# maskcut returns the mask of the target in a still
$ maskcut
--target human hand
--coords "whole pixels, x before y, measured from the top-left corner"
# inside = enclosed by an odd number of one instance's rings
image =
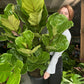
[[[48,79],[50,76],[51,75],[47,72],[45,72],[44,75],[44,79]]]

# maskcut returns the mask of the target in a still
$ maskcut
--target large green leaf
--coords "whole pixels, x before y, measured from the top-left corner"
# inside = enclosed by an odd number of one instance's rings
[[[28,20],[31,25],[38,25],[41,19],[43,8],[44,4],[44,0],[39,0],[41,1],[37,0],[32,1],[34,0],[22,0],[22,10],[23,8],[25,12],[26,10],[26,12],[29,16],[29,19]]]
[[[0,81],[1,83],[6,81],[6,80],[10,75],[13,68],[12,66],[11,68],[11,65],[7,63],[2,63],[4,64],[0,64]]]
[[[22,6],[22,0],[16,0],[17,4],[20,6]]]
[[[31,13],[38,12],[43,8],[44,4],[44,0],[22,0],[22,7],[29,15]]]
[[[7,48],[16,48],[16,44],[11,41],[12,42],[8,42],[7,44]]]
[[[13,65],[9,62],[11,60],[11,54],[7,54],[7,53],[4,54],[0,56],[2,57],[2,59],[0,60],[2,62],[0,63],[0,82],[5,82],[6,80],[8,78],[7,84],[10,84],[13,83],[13,84],[19,84],[20,81],[20,78],[21,78],[20,72],[21,72],[21,70],[23,66],[23,62],[19,60],[16,61],[16,63]],[[5,57],[3,58],[3,57]],[[15,60],[13,59],[13,60]],[[4,76],[2,77],[2,76]],[[9,78],[8,77],[9,77]]]
[[[46,63],[49,61],[50,57],[49,53],[42,51],[44,52],[40,53],[42,54],[37,57],[39,58],[37,64],[41,64]]]
[[[41,19],[42,13],[42,9],[40,12],[36,12],[32,13],[29,14],[29,19],[28,20],[31,25],[38,25]]]
[[[3,73],[5,72],[0,72],[0,83],[1,83],[5,82],[10,75],[11,73],[7,71],[8,72]]]
[[[39,48],[36,52],[37,52],[38,50],[40,54],[35,54],[35,57],[31,58],[33,57],[28,58],[27,63],[28,67],[28,71],[31,71],[29,72],[33,71],[38,68],[39,69],[41,70],[41,73],[46,69],[48,65],[47,66],[47,62],[48,62],[50,58],[49,53],[43,51],[39,51]],[[36,57],[36,55],[37,55],[37,56]],[[33,62],[33,60],[34,60],[34,61]]]
[[[39,69],[43,71],[47,68],[45,65],[46,64],[40,64],[32,63],[28,61],[27,62],[27,67],[28,65],[27,69],[30,73],[31,72],[37,69]]]
[[[8,40],[7,36],[3,35],[0,35],[0,41],[4,41]]]
[[[29,60],[27,66],[28,66],[27,69],[30,73],[31,72],[38,68],[39,65],[29,63]]]
[[[23,32],[23,36],[27,44],[29,49],[33,48],[32,47],[32,42],[34,38],[34,33],[29,30]]]
[[[12,73],[9,77],[9,80],[8,78],[7,84],[19,84],[20,83],[21,75],[20,73],[23,66],[23,62],[19,60],[17,60],[15,64],[14,69]]]
[[[15,41],[15,42],[19,49],[20,48],[26,48],[31,49],[32,47],[32,42],[34,38],[34,36],[33,32],[32,32],[29,30],[25,31],[24,31],[22,35],[22,36],[17,37]]]
[[[27,60],[30,62],[32,63],[30,64],[34,63],[38,63],[36,62],[39,61],[40,56],[41,58],[42,53],[43,53],[41,48],[37,48],[37,49],[30,57],[29,56]]]
[[[29,72],[31,72],[35,70],[35,69],[39,69],[43,71],[49,66],[45,66],[45,64],[33,64],[35,63],[31,64],[30,62],[30,65],[28,61],[28,68],[27,68]]]
[[[0,72],[5,72],[3,73],[7,72],[10,72],[12,69],[11,65],[8,63],[2,63],[4,64],[0,64]]]
[[[43,34],[42,36],[42,40],[45,46],[48,46],[50,41],[49,36],[48,34]]]
[[[21,54],[19,54],[15,48],[13,48],[9,50],[9,54],[10,52],[13,56],[14,57],[18,60],[24,61],[23,60],[23,58]]]
[[[14,4],[11,4],[11,3],[7,5],[4,10],[4,14],[8,16],[13,14],[14,12]]]
[[[32,56],[30,55],[34,53],[42,46],[39,45],[37,46],[31,50],[22,48],[18,49],[18,52],[24,56],[28,56],[26,57],[30,56]]]
[[[56,35],[57,34],[63,33],[65,30],[71,28],[73,26],[73,22],[68,20],[66,17],[66,16],[63,15],[58,13],[55,13],[53,14],[48,18],[47,27],[48,28],[50,37],[52,37]]]
[[[21,60],[17,60],[16,64],[15,65],[16,68],[22,69],[23,65],[23,62]]]
[[[61,35],[63,34],[59,34],[57,35],[51,40],[50,45],[50,46],[45,47],[51,51],[54,51],[59,52],[63,51],[67,49],[69,45],[69,43],[66,37],[67,36]]]
[[[18,48],[27,48],[26,38],[25,40],[23,36],[20,36],[16,38],[15,42]]]
[[[28,58],[27,60],[32,63],[36,63],[38,61],[38,57],[37,57],[33,55],[29,57]]]
[[[0,58],[0,63],[3,63],[7,62],[11,63],[11,59],[12,55],[13,54],[5,53],[1,55]]]
[[[61,84],[84,84],[84,80],[83,82],[84,78],[82,77],[78,74],[71,73],[71,71],[66,72],[64,71],[63,71],[63,78]]]
[[[44,65],[40,65],[40,67],[38,67],[40,70],[40,75],[43,76],[44,72],[47,68],[49,66],[47,66],[43,64]]]
[[[21,74],[14,73],[12,74],[11,75],[8,80],[7,83],[8,84],[19,84],[20,83],[21,75]]]
[[[21,74],[25,74],[27,71],[27,66],[28,68],[27,63],[24,63],[23,68],[21,70]]]
[[[84,78],[83,78],[79,75],[77,74],[73,74],[71,78],[72,84],[84,84],[84,80],[83,82],[84,79]]]
[[[44,5],[42,15],[40,23],[39,22],[40,27],[46,26],[46,24],[48,16],[48,12],[45,4]]]
[[[1,33],[0,37],[0,41],[6,41],[9,40],[7,41],[11,40],[9,38],[13,39],[17,38],[10,33]]]
[[[3,18],[7,19],[9,18],[5,15],[0,15],[0,27],[6,32],[4,33],[1,32],[1,35],[5,36],[6,33],[9,37],[9,33],[12,37],[13,36],[10,29],[6,28],[6,26],[2,24],[1,19]],[[6,35],[6,37],[7,37],[7,36]]]
[[[18,52],[24,56],[28,57],[28,55],[29,57],[31,53],[32,55],[31,50],[22,48],[16,50],[18,51]]]
[[[9,17],[8,15],[8,19],[4,18],[2,18],[0,19],[3,26],[4,26],[9,29],[13,31],[17,31],[19,27],[20,23],[19,19],[17,19],[14,15],[10,15]]]
[[[15,11],[20,19],[21,19],[22,22],[27,23],[25,24],[29,26],[28,20],[29,16],[27,13],[25,15],[23,11],[22,13],[22,10],[20,6],[16,5],[15,7]],[[19,1],[21,0],[17,0]]]

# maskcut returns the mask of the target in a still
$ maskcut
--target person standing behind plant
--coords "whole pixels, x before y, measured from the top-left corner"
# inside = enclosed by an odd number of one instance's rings
[[[43,77],[45,78],[43,79],[48,79],[49,83],[50,84],[60,84],[61,83],[62,75],[62,56],[61,56],[64,51],[60,52],[51,52],[50,55],[53,56],[51,59],[50,63],[46,71],[47,72],[45,72]],[[72,20],[74,15],[74,11],[72,7],[70,5],[66,5],[62,7],[58,10],[59,15],[60,14],[66,15],[65,16],[69,19],[67,20]],[[64,35],[68,38],[67,39],[69,42],[70,44],[71,36],[71,35],[68,29],[64,31],[63,34]]]

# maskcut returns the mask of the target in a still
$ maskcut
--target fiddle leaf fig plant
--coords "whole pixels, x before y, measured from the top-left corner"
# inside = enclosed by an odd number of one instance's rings
[[[53,51],[54,52],[59,52],[63,51],[67,49],[69,45],[69,43],[66,37],[67,36],[62,35],[62,34],[65,30],[70,28],[73,26],[73,22],[68,20],[65,16],[58,13],[55,13],[51,15],[48,17],[48,13],[45,5],[44,0],[17,0],[17,4],[16,5],[9,3],[4,10],[4,14],[0,14],[0,26],[5,32],[0,34],[0,41],[6,41],[8,50],[7,52],[0,55],[0,83],[5,82],[8,78],[7,84],[20,84],[21,74],[25,74],[27,72],[33,72],[33,71],[38,69],[40,71],[39,73],[42,77],[44,72],[47,68],[49,63],[50,57],[49,52]],[[46,27],[47,27],[48,33],[44,34],[43,35],[42,30]]]

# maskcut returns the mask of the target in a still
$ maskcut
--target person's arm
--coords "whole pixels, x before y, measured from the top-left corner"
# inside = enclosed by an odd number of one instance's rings
[[[63,51],[61,52],[55,52],[55,54],[53,55],[49,65],[46,71],[47,72],[50,74],[54,74],[55,73],[56,65],[58,61],[58,58],[62,55]]]
[[[44,79],[46,79],[51,75],[49,74],[54,74],[55,73],[56,65],[58,61],[58,58],[61,56],[64,51],[60,52],[55,52],[55,53],[52,58],[48,67],[45,73],[44,74]],[[65,30],[67,31],[63,32],[63,36],[64,34],[67,38],[67,39],[69,42],[69,44],[71,39],[71,35],[69,31],[70,30]]]
[[[50,76],[50,74],[54,74],[55,73],[56,65],[58,61],[58,59],[62,54],[64,52],[55,52],[55,53],[52,58],[48,67],[45,73],[44,74],[44,79],[48,79]]]

